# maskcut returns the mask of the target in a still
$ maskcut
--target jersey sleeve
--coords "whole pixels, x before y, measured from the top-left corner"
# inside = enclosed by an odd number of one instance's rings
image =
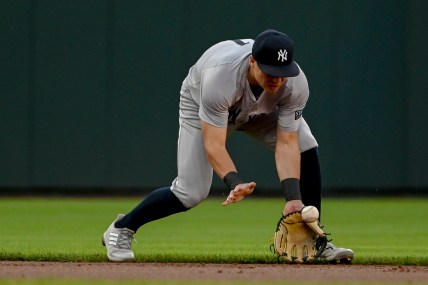
[[[199,115],[200,119],[216,127],[223,128],[227,128],[228,122],[229,109],[234,103],[236,91],[236,81],[232,79],[227,71],[220,67],[212,67],[203,70],[201,75],[200,98],[200,102]]]
[[[302,71],[301,71],[299,76],[288,79],[294,81],[290,83],[291,89],[291,93],[280,100],[278,108],[278,125],[280,129],[286,132],[293,132],[299,129],[302,118],[303,111],[309,97],[309,90],[308,83],[306,77]]]

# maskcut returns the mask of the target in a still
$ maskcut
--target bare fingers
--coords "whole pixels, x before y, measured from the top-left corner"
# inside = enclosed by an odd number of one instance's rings
[[[240,184],[236,186],[234,190],[232,190],[226,200],[227,201],[224,201],[222,205],[226,206],[232,203],[235,203],[240,201],[252,193],[256,185],[256,183],[252,182],[250,183]]]

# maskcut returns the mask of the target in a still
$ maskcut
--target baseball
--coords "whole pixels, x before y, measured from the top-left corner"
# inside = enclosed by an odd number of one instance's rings
[[[313,206],[307,206],[303,208],[301,212],[302,218],[305,222],[310,223],[317,221],[319,217],[319,212],[317,208]]]

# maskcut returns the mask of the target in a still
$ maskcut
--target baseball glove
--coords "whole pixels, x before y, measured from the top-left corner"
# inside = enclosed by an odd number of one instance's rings
[[[301,211],[297,211],[281,217],[277,225],[276,231],[274,235],[273,250],[279,257],[283,257],[286,261],[296,263],[310,262],[315,260],[324,250],[328,241],[326,235],[319,225],[317,221],[308,223],[303,220]]]

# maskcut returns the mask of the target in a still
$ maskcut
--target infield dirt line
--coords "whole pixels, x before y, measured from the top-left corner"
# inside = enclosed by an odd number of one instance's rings
[[[420,266],[352,265],[314,265],[256,264],[214,264],[192,263],[87,263],[65,262],[34,262],[0,261],[0,278],[25,279],[51,278],[72,279],[145,280],[204,280],[227,281],[312,281],[316,282],[341,281],[348,281],[389,282],[428,282],[428,266]]]

